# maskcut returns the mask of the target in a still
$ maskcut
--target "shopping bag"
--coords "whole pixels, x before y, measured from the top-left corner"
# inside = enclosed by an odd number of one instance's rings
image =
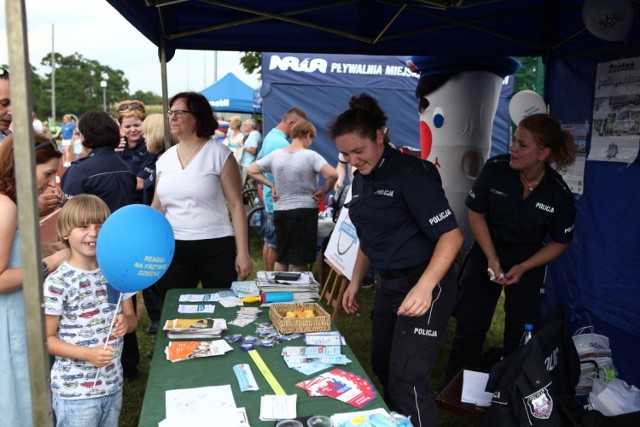
[[[577,330],[572,337],[575,347],[580,359],[580,365],[581,371],[578,383],[576,387],[576,394],[586,398],[592,387],[595,378],[602,377],[606,379],[614,378],[617,374],[611,355],[611,350],[609,346],[609,340],[607,336],[594,333],[594,326],[587,326]]]
[[[589,403],[591,407],[606,416],[615,416],[640,411],[640,390],[633,385],[629,385],[624,381],[618,378],[614,378],[610,380],[597,378],[594,382],[592,390],[589,395]]]
[[[578,354],[582,358],[583,355],[588,356],[593,353],[601,355],[605,354],[610,355],[610,349],[608,336],[594,333],[595,328],[592,326],[586,326],[577,330],[574,334],[572,338]]]

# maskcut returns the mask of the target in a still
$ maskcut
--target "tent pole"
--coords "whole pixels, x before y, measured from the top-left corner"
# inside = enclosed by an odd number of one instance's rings
[[[171,139],[168,116],[167,114],[168,108],[168,76],[167,71],[166,48],[166,42],[163,36],[160,43],[160,56],[161,76],[162,94],[163,104],[164,126],[164,141],[165,149],[168,150],[171,146]]]
[[[10,62],[12,75],[10,83],[13,102],[12,115],[14,127],[14,159],[16,166],[16,187],[19,195],[18,204],[24,300],[26,325],[32,416],[33,426],[52,426],[53,418],[49,380],[50,375],[42,307],[43,300],[41,283],[43,283],[42,270],[40,266],[41,256],[35,175],[33,132],[31,121],[32,104],[31,93],[31,68],[29,63],[25,0],[5,2],[5,11]]]

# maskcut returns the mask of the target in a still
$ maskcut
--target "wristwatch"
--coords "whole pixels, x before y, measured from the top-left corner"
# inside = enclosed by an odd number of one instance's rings
[[[49,272],[49,269],[47,263],[44,261],[42,261],[41,266],[44,277],[48,276]]]

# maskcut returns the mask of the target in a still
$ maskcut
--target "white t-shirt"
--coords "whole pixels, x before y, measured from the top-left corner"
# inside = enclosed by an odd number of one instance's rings
[[[157,182],[156,193],[177,240],[200,240],[233,236],[234,232],[230,221],[226,203],[220,180],[221,173],[227,159],[231,152],[228,147],[210,138],[185,169],[181,167],[177,152],[177,146],[172,147],[156,162]]]

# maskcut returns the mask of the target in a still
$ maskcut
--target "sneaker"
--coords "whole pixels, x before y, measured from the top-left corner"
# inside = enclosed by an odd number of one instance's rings
[[[158,329],[158,322],[156,321],[152,322],[149,325],[145,330],[145,334],[149,335],[153,335],[157,333]]]
[[[67,161],[66,160],[63,164],[63,167],[67,168],[70,167],[71,163]]]

